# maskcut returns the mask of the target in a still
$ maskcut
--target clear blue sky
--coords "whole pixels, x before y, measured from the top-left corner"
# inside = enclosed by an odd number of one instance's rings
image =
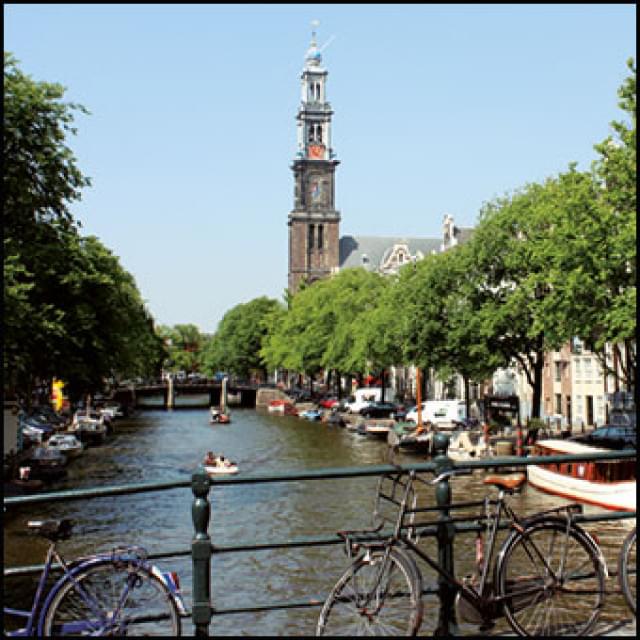
[[[336,37],[322,55],[328,72],[328,98],[333,108],[333,146],[337,154],[336,205],[342,215],[341,234],[440,237],[444,213],[451,213],[459,226],[474,226],[483,201],[564,170],[572,160],[586,170],[595,156],[593,145],[609,135],[611,120],[622,118],[615,93],[627,74],[626,61],[636,50],[635,5],[337,5],[174,5],[4,5],[4,45],[32,78],[66,85],[68,98],[89,108],[91,116],[77,115],[78,135],[68,140],[82,170],[94,183],[71,209],[87,234],[94,234],[119,257],[124,268],[131,272],[157,324],[195,323],[204,332],[213,332],[226,310],[262,295],[280,299],[287,284],[288,213],[293,207],[293,176],[290,168],[296,149],[295,117],[300,99],[300,75],[313,19],[319,19],[318,43]]]

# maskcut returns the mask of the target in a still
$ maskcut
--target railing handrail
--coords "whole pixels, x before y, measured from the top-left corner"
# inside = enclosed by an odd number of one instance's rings
[[[371,465],[357,467],[324,468],[313,470],[295,470],[283,472],[248,475],[241,474],[210,479],[210,486],[237,484],[252,484],[338,478],[375,476],[386,473],[415,471],[432,472],[436,469],[436,462],[423,463]],[[4,506],[7,507],[46,502],[59,501],[168,490],[178,488],[187,488],[192,486],[192,479],[180,481],[115,485],[100,488],[78,489],[27,496],[16,496],[3,499]],[[505,456],[465,461],[452,461],[453,466],[464,469],[496,468],[561,462],[636,459],[636,450],[622,450],[618,451],[527,457]]]

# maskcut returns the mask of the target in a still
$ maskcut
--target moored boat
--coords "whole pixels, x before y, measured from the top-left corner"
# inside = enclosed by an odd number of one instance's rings
[[[416,424],[412,422],[400,422],[395,424],[393,429],[399,440],[398,445],[402,450],[417,453],[421,453],[430,454],[432,449],[433,434],[433,430],[424,429],[420,430]]]
[[[454,431],[450,438],[450,442],[447,450],[447,454],[451,459],[459,461],[486,458],[494,456],[494,451],[486,441],[484,435],[478,431]]]
[[[299,413],[299,417],[305,419],[309,421],[320,421],[323,415],[322,411],[314,409],[310,409]]]
[[[96,444],[100,444],[105,441],[108,432],[108,428],[103,415],[97,414],[92,412],[88,413],[83,410],[75,413],[72,422],[67,432],[76,435],[83,443]]]
[[[283,415],[298,415],[298,412],[294,405],[291,401],[281,399],[277,399],[270,402],[268,406],[268,412]]]
[[[636,511],[636,459],[610,460],[553,463],[527,466],[529,484],[545,492],[614,510],[629,511]],[[542,456],[608,452],[612,450],[565,440],[540,440],[535,445],[533,456]]]
[[[61,433],[52,435],[46,444],[46,448],[58,451],[69,458],[74,458],[80,455],[84,449],[83,443],[74,435]]]
[[[379,420],[381,421],[366,422],[364,428],[366,435],[375,437],[386,440],[389,432],[393,425],[393,421],[385,420]]]

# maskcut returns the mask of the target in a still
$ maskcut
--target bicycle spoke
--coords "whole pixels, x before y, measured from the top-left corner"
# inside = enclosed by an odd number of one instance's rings
[[[499,578],[501,595],[504,599],[506,616],[516,631],[526,635],[563,635],[585,633],[592,627],[598,617],[604,594],[604,584],[602,570],[597,556],[582,534],[573,528],[567,533],[566,524],[557,521],[548,523],[537,523],[521,535],[515,537],[505,555]]]
[[[419,582],[411,569],[404,565],[409,561],[392,551],[389,555],[382,552],[372,552],[370,557],[356,561],[353,567],[343,575],[330,595],[321,612],[318,624],[318,633],[330,635],[405,635],[416,629],[421,619],[421,606]]]

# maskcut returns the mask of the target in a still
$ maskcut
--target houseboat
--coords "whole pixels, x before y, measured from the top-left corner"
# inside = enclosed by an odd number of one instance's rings
[[[529,484],[542,491],[613,510],[628,511],[636,511],[636,459],[631,459],[619,460],[583,461],[529,465],[527,468]],[[549,440],[539,440],[535,445],[533,456],[545,456],[608,452],[612,449],[599,448],[567,440]]]

